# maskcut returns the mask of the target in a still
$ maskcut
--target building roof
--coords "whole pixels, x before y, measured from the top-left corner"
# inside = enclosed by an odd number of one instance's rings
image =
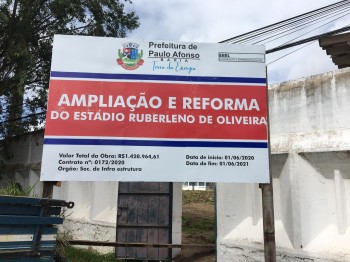
[[[319,44],[322,49],[326,50],[327,55],[330,55],[332,60],[334,64],[338,66],[339,69],[343,68],[350,67],[350,33],[343,33],[345,34],[340,34],[336,35],[321,37],[319,40]]]

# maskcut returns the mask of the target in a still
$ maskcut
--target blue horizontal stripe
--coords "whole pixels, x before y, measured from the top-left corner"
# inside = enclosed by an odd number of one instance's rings
[[[62,224],[63,222],[63,218],[59,217],[46,217],[28,216],[8,215],[0,215],[0,225],[45,225],[58,224]]]
[[[32,205],[32,206],[41,204],[42,199],[38,198],[19,197],[15,196],[0,196],[0,203],[1,205],[5,204],[18,205]]]
[[[24,225],[22,226],[13,226],[3,225],[1,226],[0,227],[0,235],[27,235],[29,234],[34,235],[37,228],[37,226]],[[42,235],[46,235],[57,234],[57,230],[59,230],[55,227],[47,226],[43,226],[42,229]]]
[[[120,146],[142,146],[165,147],[204,147],[239,148],[267,148],[267,142],[236,142],[214,141],[173,141],[151,140],[121,140],[99,139],[71,139],[63,138],[65,139],[55,138],[44,138],[44,144],[49,145],[97,145]]]
[[[235,77],[213,77],[191,76],[169,75],[157,75],[135,74],[119,74],[97,73],[73,72],[51,71],[51,77],[74,78],[98,79],[115,80],[138,80],[161,81],[174,81],[181,82],[185,81],[196,82],[214,82],[237,83],[265,84],[266,84],[266,78],[257,78]]]
[[[18,241],[4,242],[0,242],[0,251],[8,251],[14,250],[18,252],[23,251],[25,251],[22,249],[29,249],[29,250],[33,248],[33,240],[28,240],[30,241]],[[41,241],[40,244],[40,250],[55,250],[56,246],[56,240],[51,240],[53,241]],[[1,258],[0,259],[0,261],[3,261]]]
[[[25,249],[29,248],[30,249],[33,245],[34,244],[32,240],[28,240],[30,241],[14,241],[0,242],[0,250],[4,250],[11,249],[12,246],[12,249],[21,249],[19,248]],[[47,241],[40,241],[40,244],[41,248],[46,248],[44,249],[52,248],[50,249],[55,248],[56,244],[56,240],[51,240]]]

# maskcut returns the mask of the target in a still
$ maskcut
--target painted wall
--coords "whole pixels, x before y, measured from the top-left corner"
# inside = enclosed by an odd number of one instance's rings
[[[8,184],[8,181],[15,179],[24,189],[33,188],[31,194],[34,195],[41,196],[43,189],[42,183],[40,181],[40,173],[42,153],[43,137],[43,131],[38,131],[12,138],[9,142],[9,150],[6,151],[6,156],[3,160],[5,164],[1,171],[1,175],[0,186],[2,187]]]
[[[276,238],[278,261],[298,261],[302,258],[311,258],[315,261],[350,261],[350,119],[350,69],[343,69],[338,71],[274,85],[269,87],[270,126],[271,142],[271,171],[273,179]],[[257,184],[217,184],[217,220],[219,225],[217,241],[218,261],[263,261],[263,240],[261,194]]]
[[[102,241],[116,242],[117,207],[118,203],[118,182],[62,182],[61,188],[55,187],[53,197],[59,199],[63,199],[75,202],[75,207],[67,212],[68,217],[65,221],[63,230],[74,239]],[[172,240],[174,244],[181,244],[181,240],[182,192],[182,183],[173,183],[173,206],[172,229]],[[101,252],[113,252],[114,248],[105,247],[95,249]],[[173,251],[173,256],[178,255],[181,250],[177,249]]]
[[[73,239],[86,240],[105,241],[116,242],[116,236],[117,209],[118,197],[118,182],[62,182],[61,187],[54,187],[53,198],[75,202],[75,208],[66,210],[64,225],[60,230]],[[17,137],[11,139],[11,147],[3,174],[7,174],[0,181],[0,187],[5,186],[9,180],[14,179],[25,189],[29,188],[33,188],[31,195],[42,196],[43,184],[40,180],[40,170],[42,155],[43,135],[43,131],[37,131]],[[182,189],[182,183],[173,183],[173,208],[174,206],[172,221],[172,240],[174,244],[181,244]],[[98,247],[97,250],[101,252],[113,252],[114,249],[109,247]],[[173,257],[180,253],[180,249],[173,249]]]
[[[272,152],[271,163],[274,191],[276,238],[279,261],[299,261],[303,258],[311,258],[315,261],[350,261],[350,167],[350,69],[345,69],[271,86],[269,92],[271,146]],[[261,199],[261,193],[257,184],[217,184],[217,209],[218,235],[217,239],[218,261],[263,261],[263,241]],[[115,240],[115,227],[118,184],[106,182],[63,182],[61,188],[55,188],[54,197],[73,201],[77,204],[72,213],[68,212],[65,225],[66,231],[77,239]],[[3,170],[9,178],[15,178],[25,187],[35,185],[35,193],[39,195],[43,188],[39,181],[43,136],[42,132],[35,132],[12,140],[10,158],[6,160],[7,169]],[[173,243],[181,243],[181,183],[177,183],[174,192]],[[7,182],[3,179],[0,184]]]

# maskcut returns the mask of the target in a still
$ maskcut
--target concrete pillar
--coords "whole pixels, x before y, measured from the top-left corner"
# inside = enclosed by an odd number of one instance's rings
[[[346,205],[345,188],[344,181],[341,172],[338,170],[334,170],[334,184],[335,190],[336,210],[337,222],[338,230],[339,234],[345,234],[347,227],[347,210]]]

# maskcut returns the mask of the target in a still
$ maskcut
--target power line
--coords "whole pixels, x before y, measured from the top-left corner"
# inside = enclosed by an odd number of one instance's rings
[[[315,21],[317,17],[326,15],[332,12],[337,12],[341,9],[348,8],[350,3],[350,0],[345,0],[312,11],[290,18],[258,29],[252,31],[247,33],[243,34],[224,40],[218,43],[243,43],[262,36],[274,33],[277,31],[283,30],[287,27],[291,27],[300,24],[305,24],[306,21],[311,20]]]
[[[293,31],[295,32],[307,27],[309,27],[322,21],[330,18],[331,17],[336,16],[349,11],[349,7],[346,7],[345,10],[338,10],[334,13],[327,14],[320,17],[316,16],[316,19],[311,16],[310,15],[310,19],[302,19],[302,20],[291,23],[287,26],[283,25],[283,26],[278,27],[278,29],[271,29],[265,32],[261,33],[257,35],[250,36],[249,39],[237,41],[233,43],[248,43],[254,40],[263,39],[257,42],[253,43],[253,44],[261,42],[265,41],[264,40],[272,38],[278,35],[285,34],[283,35],[290,35],[285,33],[289,31]],[[266,38],[264,39],[265,36]]]
[[[46,109],[45,111],[37,113],[30,114],[28,115],[13,119],[10,119],[0,122],[0,124],[2,124],[10,122],[14,122],[25,119],[31,117],[41,115],[46,114]]]
[[[348,13],[344,15],[336,18],[337,19],[334,19],[326,23],[311,30],[303,34],[299,35],[299,36],[292,39],[284,43],[285,44],[290,43],[290,42],[299,38],[302,36],[307,34],[320,28],[337,20],[344,17],[345,16],[350,14],[350,13]]]
[[[294,34],[299,31],[315,25],[323,21],[327,21],[327,22],[310,30],[305,33],[305,31],[300,35],[289,40],[283,44],[267,50],[266,54],[272,53],[300,45],[305,45],[280,57],[267,64],[269,65],[310,45],[315,41],[323,37],[339,34],[350,30],[350,25],[344,27],[330,32],[320,34],[294,42],[293,41],[339,19],[344,17],[350,14],[350,0],[344,0],[294,17],[245,33],[219,42],[219,43],[238,44],[246,44],[253,41],[252,45],[260,43],[266,44],[281,38]]]
[[[299,26],[295,28],[291,28],[285,31],[278,33],[253,43],[251,44],[257,44],[269,39],[271,39],[270,41],[264,42],[264,44],[268,43],[300,31],[306,28],[321,22],[322,21],[327,20],[335,16],[340,16],[336,18],[309,31],[293,39],[288,41],[287,43],[313,31],[337,20],[346,16],[350,14],[349,12],[350,8],[349,7],[346,11],[345,9],[346,14],[342,14],[344,13],[344,11],[333,15],[329,17],[321,19],[318,21],[310,21],[301,26]]]
[[[302,49],[314,43],[312,42],[309,43],[301,47],[286,54],[278,58],[267,64],[268,65],[269,65],[289,55],[300,50],[301,49]]]
[[[347,26],[340,29],[332,31],[322,34],[317,35],[312,37],[301,40],[277,47],[266,51],[266,55],[267,54],[275,52],[292,47],[309,42],[313,41],[326,36],[329,36],[344,32],[348,31],[350,30],[350,26]]]

